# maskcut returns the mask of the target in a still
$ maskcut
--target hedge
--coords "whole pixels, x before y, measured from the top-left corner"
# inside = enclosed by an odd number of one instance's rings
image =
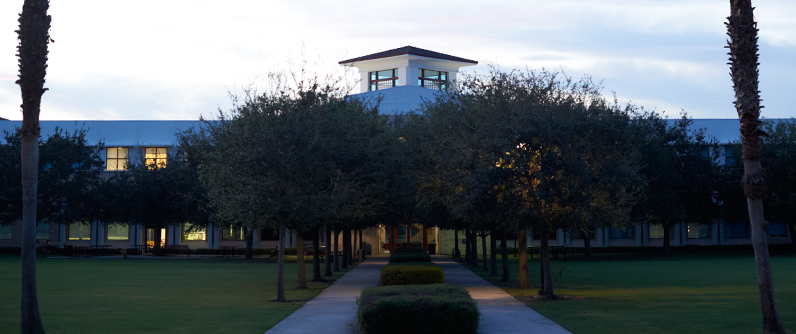
[[[399,247],[394,250],[393,253],[411,253],[415,252],[422,253],[426,252],[421,248],[417,247]]]
[[[442,268],[438,265],[426,262],[420,262],[418,263],[412,263],[390,264],[383,266],[381,270],[380,283],[381,286],[394,285],[413,285],[436,284],[444,283],[444,273]]]
[[[466,290],[457,285],[449,284],[434,284],[417,286],[390,286],[369,288],[363,291],[358,301],[357,321],[361,333],[366,334],[378,333],[383,334],[403,334],[407,333],[420,334],[472,334],[477,333],[480,314],[475,302]]]
[[[425,253],[413,252],[400,252],[398,253],[394,253],[390,255],[389,260],[390,263],[419,262],[431,262],[431,258],[429,254]]]

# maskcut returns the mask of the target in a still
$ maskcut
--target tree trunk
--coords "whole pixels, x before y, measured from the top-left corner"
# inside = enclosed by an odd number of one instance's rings
[[[754,18],[751,0],[730,0],[731,12],[727,24],[729,39],[731,74],[736,101],[735,105],[740,121],[744,174],[741,182],[746,196],[752,231],[752,240],[757,267],[759,290],[763,319],[764,333],[785,333],[778,311],[774,291],[765,230],[767,224],[764,220],[762,199],[765,191],[765,171],[761,165],[760,142],[759,135],[764,134],[760,129],[759,117],[761,109],[758,85],[758,62],[757,27]]]
[[[454,248],[452,256],[456,257],[461,255],[459,248],[459,243],[458,230],[456,229],[454,229]]]
[[[313,232],[313,238],[312,242],[313,252],[313,277],[312,282],[323,282],[327,281],[321,277],[320,258],[320,240],[321,228],[315,228]]]
[[[588,231],[584,231],[583,237],[584,245],[584,255],[587,259],[591,257],[591,249],[589,233]]]
[[[469,232],[470,231],[466,229],[464,230],[465,236],[465,246],[464,263],[469,264],[471,264],[471,251],[470,244],[472,241]]]
[[[246,247],[245,258],[248,259],[252,259],[253,257],[253,233],[251,229],[247,226],[244,227],[245,239]]]
[[[791,243],[791,249],[794,251],[796,251],[796,224],[792,223],[788,223],[789,231],[790,229]]]
[[[473,238],[473,242],[471,244],[472,252],[472,256],[471,258],[472,262],[471,266],[475,268],[479,267],[478,245],[477,238],[477,234],[476,232],[471,230],[470,233]]]
[[[501,252],[502,260],[501,258],[502,264],[502,275],[501,282],[509,282],[509,265],[508,261],[507,240],[507,228],[503,228],[501,235],[501,242],[502,254]]]
[[[526,230],[524,227],[519,229],[518,234],[518,243],[517,247],[519,252],[518,265],[518,287],[522,289],[526,289],[529,287],[528,282],[528,268],[527,245],[527,237]]]
[[[663,224],[662,225],[664,231],[663,242],[663,252],[666,254],[670,254],[671,235],[671,231],[672,229],[671,225]]]
[[[332,276],[332,263],[333,259],[331,245],[332,247],[332,234],[327,225],[323,228],[324,234],[324,276]]]
[[[19,79],[16,83],[20,85],[22,102],[23,123],[19,131],[21,139],[21,174],[23,217],[23,234],[21,256],[21,333],[44,333],[38,305],[36,275],[35,233],[37,221],[36,215],[39,147],[38,142],[40,133],[39,118],[42,94],[47,90],[43,87],[46,74],[50,24],[51,18],[47,14],[49,0],[24,0],[22,12],[19,16],[19,29],[17,30],[19,42],[17,49],[19,58]]]
[[[308,289],[306,277],[306,267],[304,250],[303,243],[303,231],[299,230],[296,230],[296,246],[298,269],[298,290],[306,290]]]
[[[489,258],[487,252],[487,241],[486,239],[487,235],[485,231],[486,230],[481,230],[482,252],[482,269],[484,272],[489,271]]]
[[[549,240],[545,233],[540,239],[540,258],[542,265],[542,272],[544,283],[540,295],[542,295],[547,299],[554,299],[555,297],[552,285],[552,277],[550,269],[549,254]]]
[[[348,257],[347,257],[349,264],[349,266],[353,266],[354,253],[355,249],[354,240],[354,236],[356,235],[355,231],[349,229],[347,233],[348,235]]]
[[[284,268],[285,246],[285,235],[286,231],[284,222],[280,222],[279,229],[279,244],[277,280],[277,295],[276,302],[285,302],[286,300],[284,290]]]
[[[490,243],[490,248],[491,256],[490,254],[491,268],[490,266],[491,271],[490,276],[498,276],[497,263],[497,250],[496,229],[493,228],[490,233],[491,238]]]
[[[343,269],[347,269],[349,264],[350,258],[349,260],[350,254],[349,256],[350,238],[350,230],[346,229],[342,229],[342,267]]]
[[[353,262],[357,262],[358,260],[357,252],[358,248],[358,234],[356,230],[353,230],[352,236],[353,234],[352,253],[352,257],[354,260],[353,259],[352,264],[353,266]]]
[[[332,271],[335,272],[341,272],[339,264],[340,261],[338,253],[338,246],[339,242],[338,242],[340,231],[338,228],[334,228],[334,232],[333,241],[334,244],[333,249],[333,266]]]

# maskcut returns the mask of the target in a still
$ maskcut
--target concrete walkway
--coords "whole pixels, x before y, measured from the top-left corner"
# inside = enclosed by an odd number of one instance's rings
[[[459,284],[468,291],[477,304],[481,313],[481,320],[479,326],[479,334],[528,334],[532,333],[569,334],[570,332],[527,306],[510,295],[503,290],[493,285],[467,268],[444,256],[434,256],[432,261],[443,268],[446,283]]]
[[[357,334],[356,323],[356,299],[364,289],[378,285],[381,267],[388,263],[388,256],[376,256],[364,262],[346,274],[296,311],[272,328],[265,334],[324,333]],[[541,315],[466,268],[444,256],[433,256],[433,262],[441,266],[444,271],[446,283],[458,284],[465,288],[476,301],[481,313],[481,319],[479,329],[479,334],[526,334],[531,333],[570,334],[567,330]]]
[[[385,256],[377,256],[363,262],[337,280],[315,297],[271,329],[266,334],[342,333],[349,333],[354,334],[359,331],[355,329],[357,308],[356,299],[364,289],[378,286],[381,267],[387,264],[389,258]]]

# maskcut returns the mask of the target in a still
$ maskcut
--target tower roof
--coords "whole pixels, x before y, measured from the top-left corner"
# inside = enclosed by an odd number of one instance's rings
[[[399,48],[393,49],[351,59],[340,61],[339,64],[345,64],[354,62],[384,58],[408,54],[413,55],[431,58],[476,64],[479,62],[467,59],[453,56],[433,51],[410,46],[406,46]]]

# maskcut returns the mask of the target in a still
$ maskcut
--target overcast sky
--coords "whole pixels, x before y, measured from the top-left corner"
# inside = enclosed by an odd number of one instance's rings
[[[352,1],[158,0],[116,1],[100,0],[51,0],[52,22],[50,56],[41,120],[192,120],[230,107],[228,91],[249,84],[265,88],[269,71],[286,67],[289,59],[301,59],[302,44],[308,57],[321,60],[322,72],[343,73],[337,61],[408,45],[480,61],[479,65],[463,69],[470,72],[485,73],[490,62],[503,68],[558,69],[576,78],[588,75],[603,83],[604,93],[676,116],[682,108],[695,118],[735,118],[732,87],[728,73],[725,22],[730,9],[728,0],[495,1],[487,5],[485,1]],[[765,117],[774,118],[796,116],[796,0],[754,0],[760,36],[760,78]],[[21,120],[16,49],[17,18],[24,0],[4,0],[0,2],[0,117]]]

